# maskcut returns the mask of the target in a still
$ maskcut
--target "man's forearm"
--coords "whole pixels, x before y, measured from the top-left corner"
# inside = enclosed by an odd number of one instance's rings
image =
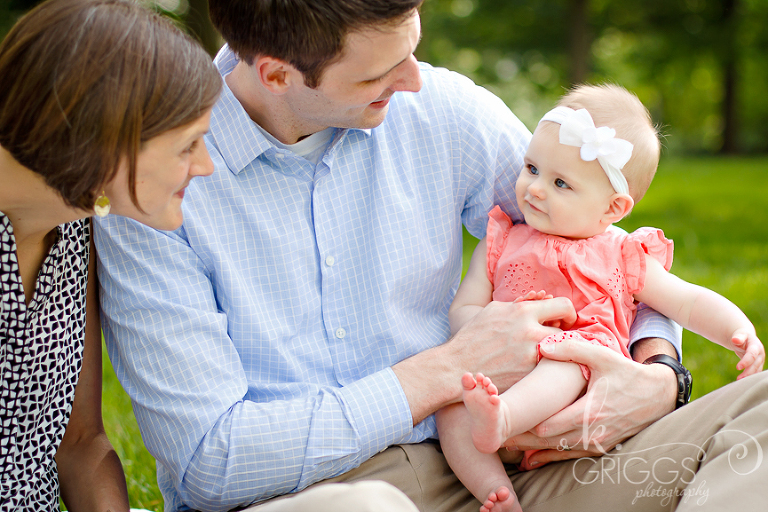
[[[451,353],[451,348],[448,343],[417,354],[395,365],[392,369],[399,380],[405,395],[409,403],[414,426],[441,408],[461,400],[460,378],[463,372],[459,358]]]
[[[643,338],[632,345],[631,352],[633,359],[638,362],[642,362],[654,355],[663,354],[676,358],[678,357],[676,349],[671,343],[664,339],[660,338]]]

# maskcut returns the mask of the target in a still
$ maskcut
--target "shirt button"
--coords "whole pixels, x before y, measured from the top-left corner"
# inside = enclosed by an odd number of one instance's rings
[[[346,335],[346,331],[342,328],[338,328],[335,333],[336,337],[340,339],[344,338]]]
[[[276,153],[276,158],[280,159],[281,160],[285,158],[285,155],[282,153]]]
[[[327,256],[325,260],[325,264],[330,267],[332,267],[335,263],[335,258],[332,256]]]

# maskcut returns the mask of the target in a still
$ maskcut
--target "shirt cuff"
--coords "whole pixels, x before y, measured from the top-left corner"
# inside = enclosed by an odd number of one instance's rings
[[[678,360],[682,360],[682,330],[681,326],[664,316],[644,304],[638,304],[636,317],[632,325],[628,347],[629,350],[634,343],[642,339],[649,338],[661,338],[670,342],[676,350]]]
[[[364,460],[394,444],[413,430],[413,421],[409,404],[398,379],[391,368],[387,368],[342,388],[339,392],[339,399],[343,403],[350,422],[357,431],[361,442],[361,455]]]

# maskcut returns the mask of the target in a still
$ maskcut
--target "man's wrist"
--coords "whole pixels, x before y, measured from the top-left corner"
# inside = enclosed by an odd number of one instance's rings
[[[410,407],[414,426],[444,406],[461,401],[461,387],[460,383],[461,375],[456,369],[461,366],[451,364],[444,344],[416,354],[394,365],[392,369],[399,381]]]
[[[672,369],[676,377],[677,387],[675,409],[677,409],[688,403],[690,399],[692,388],[692,374],[675,358],[665,354],[656,354],[644,360],[642,364],[659,364],[664,365]]]
[[[665,354],[679,359],[677,350],[673,344],[664,338],[644,338],[637,341],[630,346],[630,353],[634,361],[641,363],[650,357],[659,354]]]

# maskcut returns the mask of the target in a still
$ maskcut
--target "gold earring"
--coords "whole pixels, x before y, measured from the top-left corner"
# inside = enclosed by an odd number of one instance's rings
[[[110,199],[106,196],[103,190],[102,193],[95,201],[94,210],[97,216],[101,217],[105,217],[109,214],[111,207]]]

